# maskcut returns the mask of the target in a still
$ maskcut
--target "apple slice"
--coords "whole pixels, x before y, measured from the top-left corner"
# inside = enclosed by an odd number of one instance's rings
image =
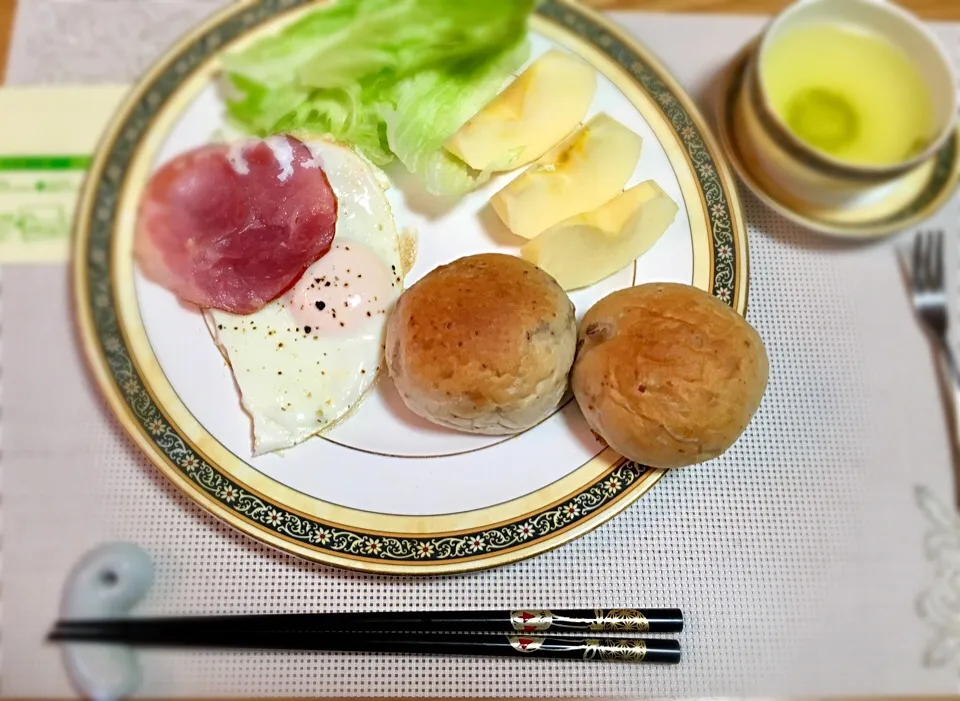
[[[647,180],[625,191],[595,210],[569,218],[552,227],[521,247],[521,256],[538,266],[557,280],[564,290],[572,290],[593,284],[626,267],[651,248],[664,233],[674,219],[678,210],[676,203],[652,180]]]
[[[528,169],[492,197],[491,204],[506,226],[515,234],[530,239],[568,217],[592,210],[620,193],[634,171],[640,156],[642,140],[637,134],[606,114],[598,114],[580,129],[545,154]]]
[[[593,99],[596,87],[596,71],[585,63],[563,52],[551,50],[536,60],[496,97],[461,127],[444,145],[446,149],[477,171],[502,171],[520,167],[536,160],[573,130],[583,119]]]

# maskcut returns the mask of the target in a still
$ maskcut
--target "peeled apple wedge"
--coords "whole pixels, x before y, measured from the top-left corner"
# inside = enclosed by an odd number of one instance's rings
[[[583,119],[593,99],[597,81],[595,69],[577,59],[558,50],[551,50],[536,60],[496,97],[461,127],[444,145],[446,149],[473,168],[482,171],[501,171],[514,169],[533,162],[571,132]]]
[[[554,277],[564,290],[572,290],[593,284],[626,267],[651,248],[664,233],[676,216],[679,207],[655,182],[648,180],[625,191],[597,209],[565,220],[547,230],[521,248],[521,256]]]
[[[518,177],[493,196],[490,204],[507,227],[516,234],[529,240],[562,220],[594,209],[620,193],[634,171],[640,156],[642,138],[607,114],[598,114],[577,131],[550,150]]]

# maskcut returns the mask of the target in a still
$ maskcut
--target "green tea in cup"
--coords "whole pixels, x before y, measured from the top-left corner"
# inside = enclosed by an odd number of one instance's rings
[[[957,81],[949,58],[930,28],[894,3],[878,0],[797,0],[766,26],[749,71],[750,112],[755,113],[764,138],[793,163],[826,176],[879,183],[902,174],[928,159],[955,130],[958,105]],[[796,168],[782,160],[779,170]]]
[[[792,28],[770,44],[760,68],[760,77],[771,108],[795,136],[807,144],[839,160],[859,165],[884,166],[908,160],[924,150],[935,134],[934,108],[929,86],[915,63],[904,50],[882,35],[858,27],[839,24],[816,23]]]

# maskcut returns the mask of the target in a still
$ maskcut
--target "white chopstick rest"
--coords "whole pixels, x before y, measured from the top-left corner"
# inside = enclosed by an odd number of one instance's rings
[[[153,564],[148,554],[136,545],[120,542],[102,545],[86,554],[69,575],[63,594],[61,617],[65,619],[124,618],[149,590],[154,578]],[[138,689],[141,679],[140,669],[135,652],[127,646],[82,643],[64,645],[64,662],[72,682],[81,694],[96,701],[114,701],[131,695]]]

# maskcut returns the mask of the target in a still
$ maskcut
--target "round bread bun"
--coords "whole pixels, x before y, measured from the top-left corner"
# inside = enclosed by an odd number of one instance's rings
[[[578,342],[578,351],[571,377],[572,390],[591,428],[612,448],[629,459],[650,467],[673,468],[699,463],[719,456],[737,440],[758,408],[767,383],[768,361],[761,337],[740,315],[711,295],[689,285],[653,283],[620,290],[605,297],[589,310],[582,321]]]
[[[483,254],[464,257],[430,272],[401,295],[386,328],[386,357],[389,373],[407,407],[416,414],[438,424],[473,433],[508,434],[525,430],[545,418],[556,406],[566,390],[576,345],[576,326],[573,305],[556,281],[537,267],[518,257],[500,254]]]

